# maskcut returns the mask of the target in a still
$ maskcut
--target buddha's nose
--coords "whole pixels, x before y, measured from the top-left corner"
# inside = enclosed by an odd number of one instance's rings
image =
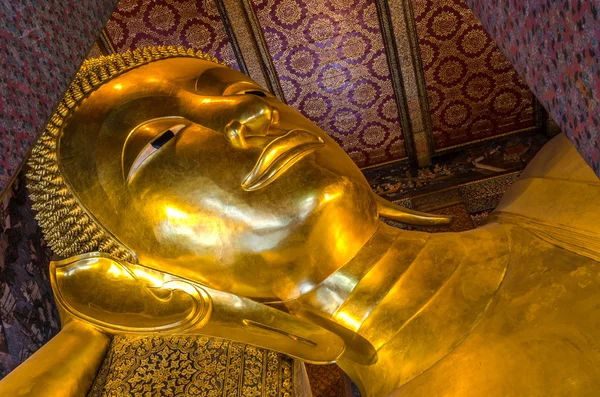
[[[224,133],[226,137],[234,147],[246,148],[246,138],[252,137],[267,136],[271,131],[276,129],[275,126],[279,120],[279,111],[261,98],[248,95],[248,98],[239,103],[230,122],[225,126]]]
[[[241,94],[217,96],[204,96],[190,93],[182,90],[180,93],[181,97],[181,115],[188,118],[193,122],[219,132],[223,132],[229,141],[236,147],[246,147],[244,144],[245,138],[254,137],[265,137],[272,134],[278,135],[279,111],[270,103],[270,99],[251,94]]]
[[[235,108],[232,121],[237,121],[245,127],[245,132],[246,136],[266,136],[272,125],[277,123],[279,118],[279,112],[265,100],[260,97],[250,94],[241,95],[242,98]]]

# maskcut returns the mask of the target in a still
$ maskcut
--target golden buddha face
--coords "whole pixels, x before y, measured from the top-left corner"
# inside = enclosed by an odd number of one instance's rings
[[[286,300],[310,290],[354,256],[372,235],[378,224],[377,205],[368,184],[359,169],[331,138],[306,118],[268,93],[242,73],[206,60],[182,57],[160,60],[138,67],[110,80],[84,99],[64,128],[59,142],[58,157],[60,172],[85,209],[120,242],[134,252],[141,264],[196,281],[214,288],[261,300]]]

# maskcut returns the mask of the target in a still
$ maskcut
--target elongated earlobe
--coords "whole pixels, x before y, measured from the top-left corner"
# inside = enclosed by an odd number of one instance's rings
[[[416,226],[443,226],[450,225],[453,221],[453,217],[449,216],[426,213],[405,208],[384,199],[374,193],[377,202],[378,214],[382,217],[409,225]]]

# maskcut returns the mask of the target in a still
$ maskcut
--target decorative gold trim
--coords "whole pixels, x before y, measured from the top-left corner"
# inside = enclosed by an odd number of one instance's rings
[[[497,179],[501,177],[505,177],[514,175],[518,175],[522,173],[522,170],[518,170],[520,171],[515,171],[489,177],[480,179],[473,181],[463,183],[452,187],[453,188],[463,187],[466,186],[478,184],[483,182],[490,181]]]
[[[286,371],[282,368],[291,368],[297,364],[290,358],[272,351],[267,351],[242,344],[224,340],[192,336],[148,336],[118,335],[113,339],[111,346],[91,389],[87,396],[96,397],[117,395],[122,396],[142,396],[145,390],[160,390],[159,395],[175,394],[180,395],[234,397],[260,396],[269,397],[291,397],[299,394],[294,391],[295,371]],[[161,369],[148,378],[148,361],[153,369]],[[161,357],[169,357],[169,365],[164,366]]]
[[[240,49],[240,56],[244,59],[244,64],[247,69],[246,73],[253,79],[263,86],[271,91],[277,98],[286,103],[285,97],[274,65],[259,22],[251,1],[245,0],[217,0],[217,5],[222,8],[221,13],[230,23],[231,29],[227,29],[230,39]]]
[[[442,149],[434,153],[432,157],[437,157],[447,153],[453,150],[460,149],[464,149],[478,144],[484,142],[490,142],[501,138],[518,134],[523,133],[531,133],[536,131],[536,127],[530,127],[513,131],[502,134],[489,137],[474,141],[469,142],[454,146]],[[402,159],[398,159],[367,166],[360,168],[361,171],[365,171],[388,165],[395,164],[401,165],[409,161],[408,157]]]
[[[231,20],[226,6],[223,0],[215,0],[220,16],[223,22],[226,33],[230,41],[236,59],[241,71],[247,75],[251,76],[250,75],[244,56],[244,51],[242,50],[237,37],[235,33],[235,27],[231,24]]]

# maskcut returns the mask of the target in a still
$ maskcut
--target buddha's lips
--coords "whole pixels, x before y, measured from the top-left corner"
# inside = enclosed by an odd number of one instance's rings
[[[257,162],[242,184],[243,189],[249,191],[256,190],[267,185],[273,181],[290,167],[303,157],[324,144],[323,140],[319,137],[307,131],[301,130],[292,130],[285,135],[275,139],[264,148]]]

